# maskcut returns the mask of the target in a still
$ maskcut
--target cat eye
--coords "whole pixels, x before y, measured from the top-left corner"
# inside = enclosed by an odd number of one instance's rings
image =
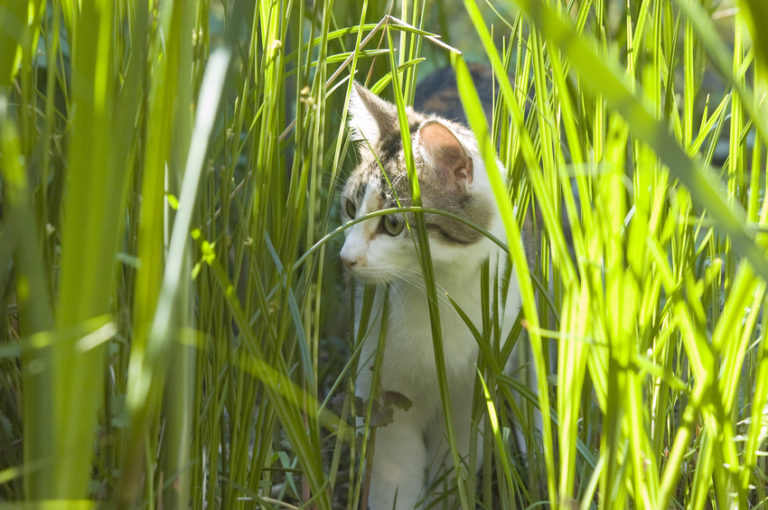
[[[392,236],[396,236],[401,233],[404,227],[404,222],[399,215],[393,214],[383,215],[383,220],[382,220],[384,228],[387,233]]]
[[[355,218],[356,212],[356,205],[353,200],[349,199],[345,199],[345,211],[348,216],[353,219]]]

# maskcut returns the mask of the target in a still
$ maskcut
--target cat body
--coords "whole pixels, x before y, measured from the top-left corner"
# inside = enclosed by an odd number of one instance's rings
[[[370,321],[363,325],[356,316],[356,334],[365,327],[355,392],[364,402],[376,394],[371,385],[380,383],[379,391],[400,393],[413,404],[408,410],[395,406],[391,423],[376,428],[369,505],[371,509],[413,509],[425,495],[425,486],[451,464],[436,369],[427,294],[414,237],[417,224],[413,213],[398,213],[367,219],[348,228],[340,257],[357,281],[377,284]],[[481,280],[483,263],[489,260],[491,278],[509,276],[507,254],[492,241],[464,223],[436,214],[424,214],[437,293],[446,372],[455,436],[459,452],[465,460],[470,452],[472,404],[479,344],[446,296],[451,298],[478,329],[482,330]],[[414,158],[424,207],[443,210],[469,220],[504,241],[504,230],[473,133],[464,126],[431,114],[423,114],[407,109]],[[345,185],[341,208],[347,221],[380,209],[413,205],[395,107],[356,84],[350,102],[350,125],[354,138],[360,141],[360,162]],[[490,285],[490,289],[508,288],[489,300],[500,303],[501,338],[506,338],[522,304],[513,274],[508,285]],[[373,381],[376,356],[383,356],[378,381]],[[385,326],[384,351],[378,352],[381,327]]]

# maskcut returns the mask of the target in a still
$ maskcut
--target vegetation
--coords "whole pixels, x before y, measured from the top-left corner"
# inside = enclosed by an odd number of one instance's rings
[[[0,500],[62,507],[225,508],[361,508],[366,495],[365,458],[375,424],[373,398],[361,411],[353,398],[359,339],[353,338],[348,288],[339,272],[337,191],[354,153],[344,128],[351,75],[402,106],[410,100],[418,76],[449,62],[456,71],[461,97],[489,162],[497,153],[509,171],[506,183],[497,174],[494,183],[525,305],[518,325],[537,376],[503,373],[506,348],[493,336],[493,324],[474,325],[481,348],[476,389],[477,432],[486,437],[482,464],[465,466],[454,453],[454,469],[436,487],[468,508],[700,508],[765,507],[768,497],[765,451],[768,387],[765,299],[768,275],[766,178],[768,37],[757,25],[768,16],[762,0],[691,2],[687,0],[454,2],[339,0],[327,2],[0,0],[0,341]],[[500,80],[492,128],[488,131],[462,55],[454,47],[489,61]],[[538,250],[528,265],[518,230],[527,215]],[[527,456],[516,449],[512,422],[525,436]],[[363,411],[367,427],[355,431],[355,413]]]

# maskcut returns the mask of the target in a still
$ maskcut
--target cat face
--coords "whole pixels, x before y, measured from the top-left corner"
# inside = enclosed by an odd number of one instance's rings
[[[424,207],[439,209],[466,219],[484,229],[489,229],[495,221],[496,210],[473,136],[466,128],[437,117],[420,114],[409,109],[407,113],[415,164]],[[359,142],[359,162],[346,184],[340,201],[344,222],[381,209],[412,206],[412,201],[395,106],[379,98],[363,87],[355,84],[350,101],[350,126],[353,139]],[[416,223],[413,213],[397,213],[369,218],[345,230],[346,239],[340,254],[341,260],[354,276],[364,281],[382,283],[398,278],[408,279],[419,272],[419,262],[414,243]],[[424,220],[428,234],[433,264],[437,271],[457,265],[481,264],[486,255],[488,240],[475,229],[451,218],[436,214],[424,214]]]

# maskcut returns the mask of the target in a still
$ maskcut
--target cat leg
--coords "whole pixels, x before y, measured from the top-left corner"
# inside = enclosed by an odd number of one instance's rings
[[[432,504],[439,501],[438,508],[458,508],[459,504],[458,494],[455,490],[456,484],[456,474],[447,437],[444,418],[441,411],[429,426],[427,440],[429,472],[428,487],[434,496],[431,500]],[[465,469],[469,468],[470,445],[473,440],[477,442],[475,467],[479,466],[482,460],[482,447],[477,435],[472,434],[472,385],[468,384],[461,388],[454,386],[451,391],[451,396],[454,436],[458,452]],[[445,493],[446,489],[451,492],[446,499]]]
[[[427,457],[421,423],[408,419],[408,412],[396,410],[393,423],[376,429],[376,433],[369,501],[369,509],[374,510],[411,510],[415,508],[422,491]]]

